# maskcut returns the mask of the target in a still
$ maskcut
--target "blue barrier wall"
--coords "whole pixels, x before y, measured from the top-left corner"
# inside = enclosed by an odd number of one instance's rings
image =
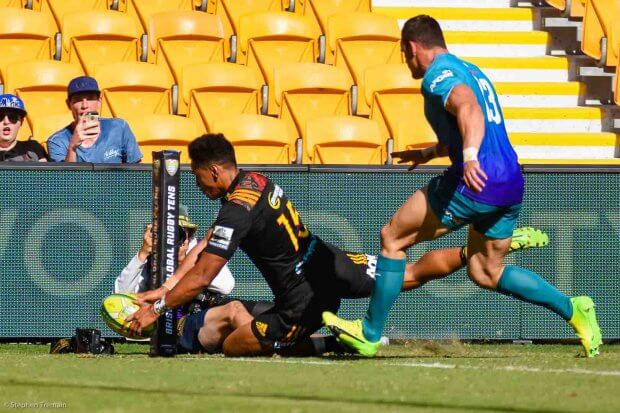
[[[112,291],[115,278],[140,246],[143,230],[150,217],[150,166],[114,168],[83,165],[75,167],[58,166],[45,168],[0,166],[0,288],[0,337],[55,337],[71,335],[75,327],[96,326],[113,336],[100,319],[98,312],[100,300]],[[552,171],[531,169],[526,173],[527,185],[526,198],[519,225],[536,226],[548,232],[551,241],[549,247],[514,254],[507,261],[530,267],[568,294],[589,294],[594,296],[605,337],[620,337],[620,170],[567,169]],[[430,167],[410,174],[396,168],[385,169],[291,168],[267,169],[266,173],[284,188],[311,230],[325,239],[348,250],[377,254],[379,228],[408,196],[438,172]],[[545,310],[476,288],[461,271],[450,277],[401,296],[392,312],[387,331],[390,337],[446,338],[455,337],[467,339],[569,338],[573,333],[559,318]],[[215,216],[219,204],[204,197],[195,187],[193,176],[186,169],[181,175],[181,199],[202,231],[206,230]],[[234,295],[244,298],[271,298],[268,287],[243,253],[238,252],[230,263],[237,282]],[[459,245],[465,241],[465,230],[431,243],[411,249],[408,259],[413,260],[430,248]],[[350,317],[363,315],[368,300],[347,300],[341,313]]]

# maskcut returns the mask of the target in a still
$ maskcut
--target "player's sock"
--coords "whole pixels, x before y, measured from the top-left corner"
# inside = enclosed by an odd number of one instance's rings
[[[335,336],[317,336],[315,337],[311,337],[312,346],[314,351],[314,355],[318,356],[325,353],[340,352],[343,350],[337,340]]]
[[[389,258],[379,255],[376,270],[376,278],[367,313],[362,323],[364,337],[371,342],[376,342],[380,340],[382,332],[385,326],[390,309],[400,293],[404,277],[406,265],[406,259],[395,259]]]
[[[506,266],[499,281],[497,290],[502,293],[508,295],[513,296],[527,302],[546,307],[568,321],[572,318],[573,310],[571,301],[569,297],[550,284],[537,274],[525,268],[517,266]]]
[[[203,349],[198,339],[198,333],[204,324],[205,315],[208,309],[203,309],[205,310],[190,314],[182,318],[178,323],[178,334],[179,338],[178,343],[182,348],[190,352],[195,353],[199,352]]]

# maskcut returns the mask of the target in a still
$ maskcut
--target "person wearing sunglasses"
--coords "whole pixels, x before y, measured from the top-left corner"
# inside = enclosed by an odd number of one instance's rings
[[[0,99],[0,161],[18,161],[45,162],[48,160],[48,156],[41,144],[34,140],[18,141],[17,137],[26,115],[26,111],[23,101],[17,96],[10,94],[1,94]]]
[[[136,293],[148,290],[148,282],[151,273],[150,266],[150,258],[152,251],[152,225],[148,224],[145,230],[141,247],[115,281],[114,293]],[[191,222],[187,209],[184,205],[180,205],[177,229],[179,233],[179,246],[178,261],[180,266],[186,259],[195,261],[203,248],[197,247],[199,243],[195,236],[198,226]],[[232,291],[235,281],[228,266],[224,266],[207,290],[199,295],[198,299],[210,305],[215,305],[221,301]]]
[[[120,163],[137,163],[141,161],[142,155],[134,135],[126,121],[118,118],[100,118],[102,100],[98,83],[93,77],[81,76],[70,81],[67,90],[68,94],[66,103],[74,118],[72,123],[52,135],[47,141],[48,151],[52,160],[58,162]]]

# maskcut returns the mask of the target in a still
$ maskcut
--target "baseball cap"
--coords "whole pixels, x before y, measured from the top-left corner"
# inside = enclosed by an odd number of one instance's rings
[[[67,87],[68,98],[77,93],[91,92],[95,92],[100,93],[99,87],[97,82],[94,78],[87,76],[82,76],[72,79]]]
[[[190,219],[188,211],[186,206],[182,205],[179,205],[179,210],[178,223],[180,227],[186,228],[194,231],[197,229],[197,225],[191,222]]]
[[[18,97],[14,95],[10,94],[0,94],[0,109],[12,109],[19,112],[24,116],[28,113],[26,112],[24,104],[22,100]]]

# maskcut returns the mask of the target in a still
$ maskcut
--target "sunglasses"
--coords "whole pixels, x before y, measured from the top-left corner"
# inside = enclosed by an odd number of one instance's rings
[[[178,241],[177,246],[181,246],[186,240],[190,238],[191,234],[185,228],[178,226],[177,227],[178,237]]]
[[[15,124],[19,121],[20,121],[22,117],[18,113],[12,112],[0,112],[0,122],[4,120],[5,117],[7,117],[10,123]]]

